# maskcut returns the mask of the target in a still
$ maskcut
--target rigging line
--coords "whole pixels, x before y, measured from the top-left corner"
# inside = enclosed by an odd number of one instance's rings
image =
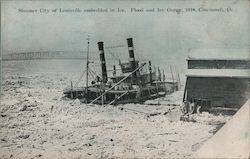
[[[115,48],[119,48],[126,47],[126,45],[117,45],[115,46],[108,46],[104,48],[106,49],[110,49],[110,48],[114,49]]]
[[[93,75],[89,72],[89,78],[90,80],[94,80],[94,79]]]
[[[96,73],[92,71],[91,73],[91,71],[89,72],[91,76],[93,79],[94,81],[96,79],[97,75],[98,74],[94,74]]]
[[[97,73],[91,69],[89,67],[89,71],[91,71],[96,77],[97,75]]]
[[[113,52],[111,52],[109,48],[106,48],[106,49],[113,57],[114,58],[117,60],[119,60],[115,55]]]
[[[84,75],[86,71],[85,69],[76,83],[75,86],[76,87],[77,87]]]
[[[91,63],[91,65],[99,66],[101,63],[102,62],[94,62],[96,63]],[[118,63],[116,63],[114,64],[106,64],[106,66],[112,66],[116,64]],[[119,60],[118,59],[118,61],[119,61]]]
[[[93,75],[93,74],[90,70],[89,73],[93,79],[95,79],[95,75]]]

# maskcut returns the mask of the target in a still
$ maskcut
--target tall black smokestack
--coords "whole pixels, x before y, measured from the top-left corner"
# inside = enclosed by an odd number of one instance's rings
[[[116,76],[116,67],[117,66],[113,65],[113,76]]]
[[[133,70],[137,69],[136,68],[136,63],[134,53],[133,43],[133,39],[131,38],[127,38],[127,41],[129,53],[129,58],[132,69]],[[133,84],[138,84],[137,75],[137,74],[135,71],[132,76],[133,82]]]
[[[97,42],[98,46],[100,57],[102,72],[102,79],[103,83],[106,83],[108,79],[107,74],[106,64],[105,59],[104,51],[103,42],[98,42],[98,44]]]

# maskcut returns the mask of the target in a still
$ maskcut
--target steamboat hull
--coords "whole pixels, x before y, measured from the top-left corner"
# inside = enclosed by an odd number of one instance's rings
[[[147,86],[142,88],[134,89],[113,90],[109,90],[103,97],[97,100],[94,100],[99,97],[100,97],[103,93],[107,91],[109,87],[102,89],[99,87],[91,86],[86,89],[86,87],[82,87],[64,90],[64,95],[68,98],[75,99],[79,99],[81,102],[86,103],[91,103],[98,104],[109,104],[113,105],[131,103],[141,103],[146,101],[147,100],[163,97],[167,94],[171,94],[172,92],[176,91],[176,87],[177,83],[172,83],[162,82],[160,83],[159,83],[155,86]]]

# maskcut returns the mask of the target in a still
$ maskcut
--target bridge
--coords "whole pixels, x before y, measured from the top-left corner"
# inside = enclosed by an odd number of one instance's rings
[[[75,59],[77,60],[82,59],[86,59],[87,57],[87,51],[36,51],[34,52],[26,52],[14,53],[2,54],[2,58],[0,57],[2,61],[6,61],[23,60],[28,60],[47,59]],[[120,55],[114,54],[112,50],[110,49],[121,48],[127,47],[124,45],[119,45],[115,46],[109,46],[105,47],[106,51],[106,53],[108,53],[113,56],[106,59],[110,58],[114,58],[118,59],[118,55],[120,58]],[[89,55],[90,54],[92,59],[99,59],[99,52],[97,51],[89,51]]]
[[[40,51],[35,52],[28,52],[16,53],[2,54],[2,61],[6,61],[21,60],[28,60],[45,59],[86,59],[86,56],[87,52],[85,51],[49,51]],[[96,58],[98,56],[98,52],[92,52],[91,50],[90,54],[97,54]]]

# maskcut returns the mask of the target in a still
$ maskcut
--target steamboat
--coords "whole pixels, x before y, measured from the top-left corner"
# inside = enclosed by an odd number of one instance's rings
[[[147,100],[162,97],[175,91],[178,89],[178,81],[166,81],[164,71],[162,73],[158,68],[158,72],[156,76],[156,70],[152,71],[151,60],[146,63],[139,63],[139,61],[135,59],[133,40],[132,38],[128,38],[127,41],[129,57],[129,62],[121,62],[119,59],[119,64],[121,72],[120,76],[116,74],[116,68],[114,64],[113,69],[113,76],[108,77],[104,51],[104,42],[97,42],[98,46],[101,65],[101,77],[97,75],[96,79],[91,82],[91,85],[89,85],[88,77],[89,61],[89,41],[88,41],[86,75],[86,87],[74,87],[71,81],[71,87],[65,89],[64,94],[67,98],[74,99],[78,99],[82,102],[87,103],[115,105],[119,104],[132,103],[141,103]],[[143,72],[141,71],[144,66],[145,68],[148,64],[148,72]]]

